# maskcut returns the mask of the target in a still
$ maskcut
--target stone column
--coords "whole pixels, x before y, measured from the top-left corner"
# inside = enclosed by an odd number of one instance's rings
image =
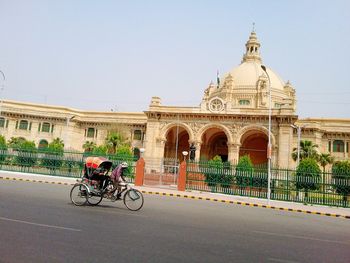
[[[289,125],[291,124],[280,124],[278,136],[278,145],[274,146],[273,147],[273,159],[275,164],[278,164],[279,167],[284,168],[294,168],[295,164],[291,156],[293,148],[293,128]]]
[[[195,156],[195,160],[197,163],[200,159],[201,142],[196,142],[195,145],[196,149]]]
[[[227,144],[228,146],[228,161],[232,163],[233,164],[237,164],[239,159],[239,151],[241,144],[233,143],[231,144]]]

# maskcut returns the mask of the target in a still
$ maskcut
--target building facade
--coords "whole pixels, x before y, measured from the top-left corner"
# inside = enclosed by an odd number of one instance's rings
[[[241,155],[249,154],[254,164],[267,163],[268,134],[269,114],[271,118],[271,129],[272,163],[276,166],[287,168],[294,168],[296,164],[291,157],[292,152],[298,143],[297,126],[301,127],[301,139],[311,141],[319,146],[319,152],[330,153],[338,160],[349,159],[350,119],[332,119],[316,118],[298,119],[296,112],[296,92],[290,82],[285,82],[270,68],[262,69],[262,59],[260,55],[260,44],[254,30],[245,45],[245,53],[239,66],[226,73],[217,84],[212,83],[205,89],[199,107],[166,106],[161,104],[161,98],[153,96],[148,110],[139,113],[86,111],[56,106],[4,100],[1,107],[0,130],[7,140],[13,137],[22,137],[35,142],[41,148],[57,137],[63,139],[66,149],[80,151],[86,141],[92,141],[99,145],[104,143],[109,131],[119,131],[129,140],[133,149],[145,148],[144,158],[150,167],[157,167],[157,163],[166,158],[182,159],[182,152],[193,148],[195,160],[208,160],[219,154],[224,161],[236,163]]]

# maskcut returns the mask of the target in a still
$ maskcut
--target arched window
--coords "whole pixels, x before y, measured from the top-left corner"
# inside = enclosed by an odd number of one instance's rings
[[[334,140],[333,143],[333,152],[344,152],[344,141],[340,140]]]
[[[90,138],[94,138],[95,136],[95,128],[89,128],[87,129],[87,133],[86,137]]]
[[[23,130],[27,130],[28,128],[28,121],[26,120],[21,120],[19,124],[19,129]]]
[[[141,130],[135,130],[134,133],[134,140],[141,140],[141,134],[142,136]]]
[[[5,119],[1,117],[0,120],[0,127],[5,127]]]
[[[40,140],[38,147],[38,149],[44,149],[48,148],[48,141],[44,139]]]

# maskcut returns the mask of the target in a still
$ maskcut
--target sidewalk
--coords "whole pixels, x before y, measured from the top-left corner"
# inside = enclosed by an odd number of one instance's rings
[[[139,187],[134,187],[146,194],[154,194],[162,196],[172,196],[176,197],[210,201],[257,207],[295,212],[314,214],[350,219],[350,208],[333,207],[314,205],[307,205],[299,203],[288,202],[272,200],[271,199],[269,204],[266,199],[261,199],[248,197],[227,195],[216,193],[193,191],[179,191],[175,188],[160,188],[154,187],[143,186]],[[0,171],[0,179],[15,180],[59,184],[71,185],[76,183],[77,178],[73,178],[54,176],[33,174],[14,172]]]

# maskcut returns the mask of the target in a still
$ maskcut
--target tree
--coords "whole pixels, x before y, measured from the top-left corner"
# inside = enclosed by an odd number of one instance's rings
[[[222,160],[220,156],[216,155],[217,156],[214,156],[212,160],[208,161],[208,165],[204,172],[205,177],[205,181],[212,189],[212,191],[215,191],[215,188],[220,181],[220,175],[223,171],[222,172],[223,164]]]
[[[308,194],[309,190],[316,190],[320,189],[321,170],[320,169],[318,165],[316,160],[312,158],[304,158],[299,164],[296,171],[296,186],[297,190],[305,189],[305,197],[308,197]]]
[[[322,185],[323,199],[324,204],[325,202],[325,193],[326,189],[325,185],[326,167],[328,164],[332,164],[334,161],[334,157],[333,157],[328,153],[322,153],[318,155],[318,161],[323,168],[323,181]]]
[[[348,161],[338,161],[333,164],[332,169],[332,181],[333,186],[336,190],[336,192],[344,196],[343,197],[344,206],[346,206],[348,199],[347,197],[350,193],[350,161],[346,160]]]
[[[108,150],[106,145],[101,145],[99,146],[98,146],[94,148],[92,153],[95,155],[101,155],[105,156],[107,154],[107,150]]]
[[[318,161],[323,168],[323,173],[325,173],[325,168],[328,164],[332,164],[334,160],[334,156],[333,158],[329,153],[321,153],[318,157]]]
[[[305,140],[301,140],[303,141],[300,141],[300,161],[306,158],[312,158],[317,159],[318,155],[317,149],[318,147],[318,145],[313,143],[312,141]],[[298,150],[297,148],[293,148],[293,150],[292,157],[294,161],[296,161],[298,157]]]
[[[0,135],[0,165],[1,165],[5,162],[7,155],[7,145],[6,140],[4,136]]]
[[[236,173],[235,178],[236,176],[236,181],[237,185],[239,185],[241,189],[249,185],[250,179],[251,178],[254,171],[253,164],[249,156],[250,155],[245,155],[241,157],[240,156],[236,169]]]
[[[133,156],[132,152],[129,146],[125,145],[120,145],[122,146],[119,146],[116,152],[116,155],[124,156],[128,158],[132,158]]]
[[[50,148],[50,144],[52,149],[57,149],[61,151],[62,149],[62,152],[64,148],[64,144],[63,140],[57,137],[58,138],[55,138],[49,145]]]
[[[96,143],[91,141],[86,141],[83,145],[84,152],[89,153],[89,152],[93,152],[93,151],[96,147]]]
[[[16,148],[15,148],[18,152],[14,159],[17,164],[21,166],[25,166],[30,167],[35,165],[37,161],[37,150],[34,141],[28,141],[23,138],[19,140],[18,144],[15,145]]]
[[[113,154],[116,153],[117,148],[125,142],[125,140],[121,134],[121,133],[114,131],[112,132],[110,132],[106,138],[106,142],[107,148],[109,153]]]
[[[0,149],[7,149],[7,145],[5,137],[2,135],[0,135]]]
[[[19,149],[21,146],[26,140],[25,138],[21,137],[11,137],[9,141],[8,142],[8,146],[15,150]]]
[[[62,157],[63,157],[64,149],[64,145],[63,141],[59,138],[55,138],[48,146],[45,150],[46,154],[42,160],[42,164],[46,167],[52,171],[53,171],[61,167],[63,162]]]

